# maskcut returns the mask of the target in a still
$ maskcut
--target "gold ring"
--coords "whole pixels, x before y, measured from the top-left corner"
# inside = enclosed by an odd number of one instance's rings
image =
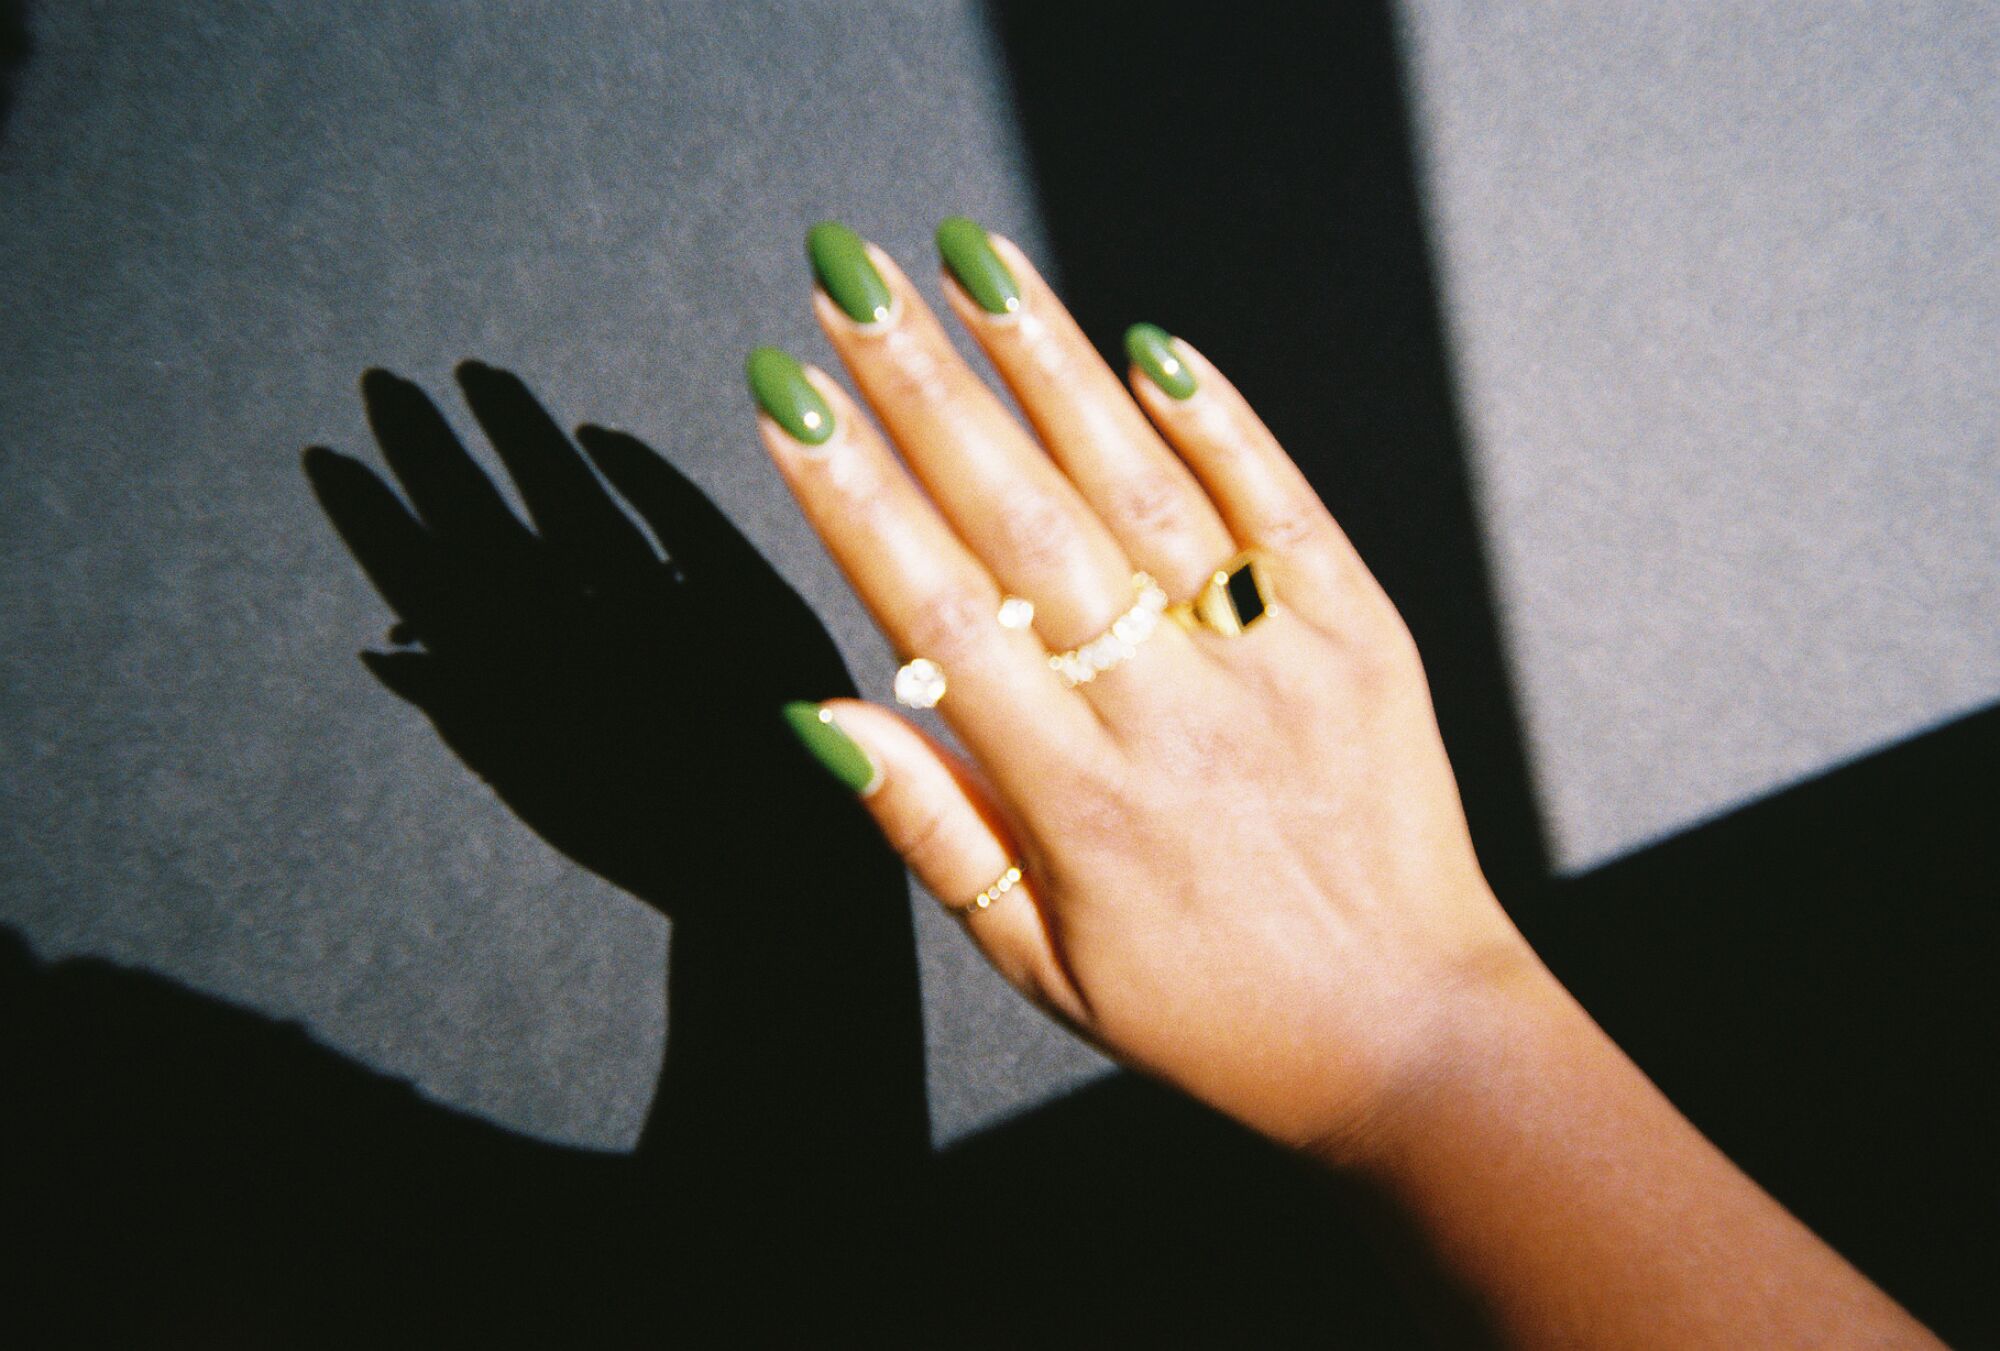
[[[957,913],[964,915],[987,909],[1022,881],[1023,873],[1020,863],[1012,863],[997,879],[984,890],[963,905],[949,907]]]
[[[1277,609],[1264,570],[1261,554],[1246,550],[1215,570],[1192,600],[1172,606],[1167,613],[1186,630],[1203,627],[1223,636],[1236,637]]]
[[[1098,675],[1130,659],[1140,644],[1155,631],[1162,613],[1168,608],[1168,597],[1151,576],[1144,572],[1136,572],[1132,578],[1136,599],[1133,605],[1100,634],[1079,647],[1050,655],[1049,664],[1070,688],[1090,682]]]

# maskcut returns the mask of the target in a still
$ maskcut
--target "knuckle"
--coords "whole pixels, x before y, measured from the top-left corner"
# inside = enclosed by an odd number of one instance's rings
[[[1351,677],[1347,655],[1321,640],[1314,643],[1310,660],[1286,660],[1282,654],[1271,660],[1255,663],[1246,668],[1266,718],[1277,726],[1296,729],[1313,725],[1328,705],[1342,702],[1337,693]],[[1346,699],[1351,703],[1358,692],[1350,685]]]
[[[920,878],[941,880],[939,866],[946,862],[951,838],[949,818],[946,812],[937,806],[926,806],[911,815],[897,817],[885,827],[885,837],[890,846]]]
[[[1067,562],[1076,533],[1074,519],[1051,495],[1044,492],[1028,492],[1000,513],[996,529],[998,547],[1013,564],[1029,576],[1060,571]]]
[[[1324,507],[1317,499],[1301,493],[1289,495],[1281,499],[1265,517],[1260,526],[1261,543],[1268,548],[1281,551],[1300,548],[1320,541],[1326,529],[1328,520]]]
[[[1114,518],[1147,535],[1170,535],[1180,533],[1189,528],[1193,520],[1192,499],[1186,485],[1166,470],[1154,469],[1136,474],[1122,482],[1115,491],[1111,507]]]
[[[1059,329],[1030,308],[1021,314],[1012,331],[1011,340],[1024,357],[1046,377],[1061,377],[1071,364],[1068,347]]]
[[[1088,849],[1108,847],[1129,847],[1138,835],[1142,818],[1128,775],[1102,768],[1078,771],[1069,778],[1057,801],[1058,822],[1066,835]]]
[[[951,591],[938,594],[916,608],[908,624],[906,634],[910,655],[926,657],[944,667],[948,675],[953,667],[966,665],[989,643],[996,628],[994,617],[998,601],[977,597],[965,591]]]
[[[827,462],[823,480],[839,503],[855,515],[871,525],[880,525],[884,518],[893,515],[897,506],[895,486],[879,456],[870,452],[866,444],[849,438],[842,441],[839,449]]]
[[[1413,680],[1420,684],[1424,681],[1422,658],[1413,636],[1405,625],[1398,620],[1386,624],[1371,647],[1370,664],[1372,676],[1384,686],[1406,685]]]
[[[1164,782],[1200,785],[1214,782],[1217,774],[1252,765],[1262,752],[1258,729],[1272,710],[1245,701],[1236,690],[1224,685],[1207,690],[1181,707],[1161,711],[1147,738],[1147,757],[1150,769]]]
[[[1240,733],[1227,734],[1205,719],[1184,719],[1175,721],[1150,740],[1149,753],[1154,768],[1164,781],[1183,782],[1206,780],[1235,765],[1243,739]]]
[[[1355,698],[1364,703],[1381,701],[1392,696],[1415,681],[1422,684],[1422,664],[1413,640],[1404,625],[1394,624],[1371,624],[1347,635],[1342,654],[1343,674]]]
[[[877,397],[900,403],[938,403],[948,397],[955,359],[940,352],[939,345],[903,327],[890,332],[884,343],[876,369],[880,387]]]

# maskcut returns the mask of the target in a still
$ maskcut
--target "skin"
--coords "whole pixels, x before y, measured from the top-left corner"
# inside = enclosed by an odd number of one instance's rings
[[[1023,295],[1018,315],[992,317],[943,276],[945,299],[1013,392],[1026,428],[961,360],[910,280],[878,249],[870,254],[896,298],[888,321],[861,326],[816,291],[816,315],[875,418],[820,370],[808,374],[835,412],[835,435],[809,448],[762,417],[763,441],[815,527],[899,652],[937,660],[951,680],[941,709],[972,759],[962,760],[889,711],[848,699],[828,707],[879,768],[865,801],[887,838],[931,892],[959,905],[1020,859],[1026,882],[964,921],[973,940],[1018,989],[1112,1054],[1363,1184],[1481,1330],[1507,1344],[1627,1347],[1936,1345],[1927,1332],[1745,1177],[1672,1108],[1540,963],[1500,908],[1477,864],[1417,653],[1399,616],[1291,460],[1218,370],[1180,342],[1199,389],[1185,402],[1108,368],[1017,247],[994,238]],[[1133,603],[1132,572],[1145,569],[1178,601],[1243,547],[1264,551],[1277,610],[1236,639],[1164,623],[1128,662],[1071,691],[1054,678],[1045,657],[1093,638]],[[1009,632],[993,620],[1003,593],[1035,602],[1034,628]]]

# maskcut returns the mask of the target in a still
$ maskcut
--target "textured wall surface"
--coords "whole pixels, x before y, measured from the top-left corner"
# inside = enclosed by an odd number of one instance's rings
[[[1570,869],[1594,862],[2000,696],[2000,80],[2000,19],[1991,5],[1797,6],[1709,3],[1670,9],[1566,3],[1499,6],[1412,4],[1405,13],[1441,273],[1509,643],[1555,858]]]
[[[106,954],[310,1027],[319,1038],[448,1102],[555,1139],[617,1147],[632,1141],[652,1093],[662,1045],[667,922],[559,857],[517,821],[353,655],[381,637],[388,615],[310,496],[297,457],[313,441],[374,458],[354,380],[377,363],[426,384],[467,432],[448,373],[466,355],[516,370],[567,425],[586,419],[632,429],[698,481],[821,611],[862,687],[885,690],[895,663],[778,483],[755,439],[740,361],[761,340],[828,358],[809,316],[803,229],[825,215],[847,218],[926,273],[936,218],[965,210],[1034,245],[1036,225],[991,39],[977,10],[942,6],[665,6],[637,4],[525,11],[489,6],[44,6],[0,155],[0,521],[0,913],[45,955]],[[922,907],[935,1123],[949,1135],[1101,1064],[1000,986],[954,926]]]
[[[630,5],[523,10],[437,5],[38,7],[0,153],[0,916],[45,955],[101,953],[309,1027],[317,1038],[446,1102],[546,1138],[620,1148],[642,1122],[662,1051],[666,921],[562,859],[514,819],[352,655],[381,634],[387,615],[307,492],[297,454],[310,441],[371,455],[354,378],[385,364],[448,396],[451,363],[472,354],[520,373],[562,419],[626,426],[670,455],[734,517],[825,617],[864,690],[885,690],[894,662],[770,473],[752,434],[739,369],[748,345],[772,340],[824,359],[806,307],[803,227],[838,214],[926,273],[934,220],[963,210],[1037,248],[1035,202],[994,43],[976,10],[932,5]],[[1559,860],[1577,868],[2000,694],[2000,219],[1999,28],[1990,9],[1706,5],[1651,20],[1603,5],[1483,7],[1413,3],[1406,24],[1441,270],[1513,662]],[[1098,1072],[1102,1063],[1002,989],[949,921],[919,905],[934,1132],[949,1139]]]

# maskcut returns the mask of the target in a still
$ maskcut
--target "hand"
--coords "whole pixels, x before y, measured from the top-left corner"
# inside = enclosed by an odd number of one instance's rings
[[[431,718],[442,738],[540,835],[581,864],[658,907],[684,915],[690,906],[748,893],[760,909],[785,908],[819,880],[805,862],[823,848],[884,893],[866,850],[839,841],[846,813],[819,800],[821,784],[801,782],[773,711],[799,677],[851,688],[837,651],[812,612],[698,490],[649,448],[628,435],[585,426],[577,437],[597,468],[671,553],[667,559],[625,514],[544,409],[514,375],[469,361],[457,371],[468,405],[520,489],[536,528],[519,520],[420,388],[379,369],[363,377],[363,397],[379,446],[415,508],[414,514],[362,463],[320,448],[306,452],[306,470],[329,515],[398,617],[396,650],[362,653],[372,673]],[[814,845],[774,852],[742,824],[778,811]],[[715,635],[728,633],[735,657],[726,675],[715,667]]]
[[[1506,919],[1478,868],[1413,645],[1394,610],[1286,454],[1218,372],[1193,348],[1142,328],[1129,335],[1130,398],[1016,248],[962,221],[940,229],[947,299],[1011,388],[1037,434],[1031,439],[962,363],[895,264],[837,225],[813,231],[819,320],[903,457],[902,465],[834,381],[766,348],[751,359],[764,441],[833,553],[899,648],[940,662],[950,681],[942,709],[974,760],[968,765],[884,710],[834,700],[801,733],[863,796],[886,836],[931,890],[958,909],[1017,859],[1025,881],[964,917],[972,936],[1011,981],[1105,1047],[1276,1139],[1348,1171],[1376,1192],[1448,1307],[1473,1313],[1475,1336],[1520,1346],[1936,1345],[1926,1332],[1731,1165],[1658,1092],[1560,987]],[[1243,548],[1265,556],[1275,609],[1234,636],[1164,623],[1079,689],[1064,688],[1048,655],[1087,643],[1132,606],[1135,568],[1184,600]],[[1002,590],[1035,602],[1035,631],[996,623]]]
[[[831,721],[866,754],[872,773],[850,773],[888,839],[933,894],[962,906],[1018,859],[1025,881],[965,921],[973,938],[1011,982],[1107,1049],[1286,1143],[1357,1141],[1440,1051],[1461,1008],[1496,986],[1543,974],[1481,877],[1415,650],[1399,617],[1293,463],[1220,373],[1187,344],[1139,331],[1129,395],[1017,248],[962,221],[941,230],[947,301],[1004,378],[1035,431],[1031,437],[963,361],[894,261],[835,225],[815,230],[816,315],[889,439],[830,378],[767,349],[752,359],[763,441],[827,545],[900,652],[937,661],[950,683],[940,709],[972,757],[968,764],[889,712],[847,699],[826,705]],[[1217,567],[1245,548],[1262,553],[1275,608],[1237,637],[1163,622],[1124,663],[1071,690],[1050,670],[1049,653],[1085,644],[1134,604],[1134,571],[1144,570],[1176,601],[1189,600]],[[1009,631],[995,619],[1004,592],[1034,602],[1034,628]]]

